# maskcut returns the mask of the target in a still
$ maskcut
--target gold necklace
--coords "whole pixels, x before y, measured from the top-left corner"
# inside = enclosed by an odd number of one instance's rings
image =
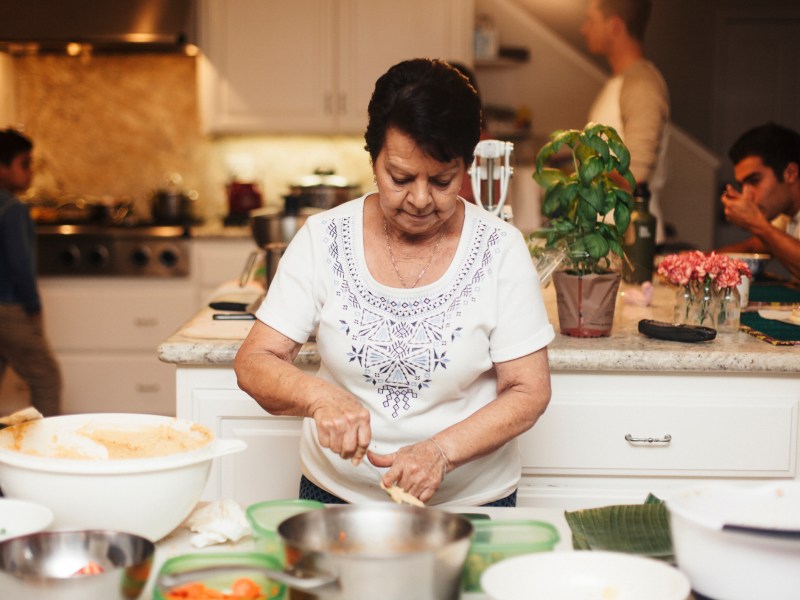
[[[387,222],[385,216],[383,218],[383,226],[388,253],[394,270],[403,287],[408,289],[415,288],[430,266],[432,262],[444,235],[444,225],[430,255],[428,262],[422,270],[421,270],[413,284],[409,286],[400,273],[397,266],[396,259],[392,251],[390,240],[388,234]]]

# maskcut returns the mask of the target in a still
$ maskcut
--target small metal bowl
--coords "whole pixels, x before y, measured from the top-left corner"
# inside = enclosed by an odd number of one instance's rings
[[[150,575],[155,548],[154,543],[146,538],[123,532],[96,530],[41,532],[9,539],[0,543],[0,588],[3,598],[23,598],[27,600],[84,600],[90,598],[109,600],[133,600],[140,597]],[[93,562],[103,571],[93,574],[80,574]]]

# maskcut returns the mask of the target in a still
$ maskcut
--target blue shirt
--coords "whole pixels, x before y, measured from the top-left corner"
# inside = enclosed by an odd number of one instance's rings
[[[29,315],[41,312],[41,304],[36,282],[36,232],[27,206],[7,190],[0,190],[0,304],[20,304]]]

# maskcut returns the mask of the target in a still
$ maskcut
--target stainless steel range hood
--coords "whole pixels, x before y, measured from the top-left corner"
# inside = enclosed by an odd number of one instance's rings
[[[53,52],[58,53],[88,51],[95,53],[171,52],[185,52],[187,47],[195,42],[196,30],[195,0],[0,0],[0,50],[14,53]]]

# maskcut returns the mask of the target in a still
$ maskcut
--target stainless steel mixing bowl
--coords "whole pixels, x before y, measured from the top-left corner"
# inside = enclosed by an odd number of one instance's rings
[[[145,538],[124,532],[94,530],[90,531],[67,531],[41,532],[9,539],[0,543],[0,598],[32,600],[84,600],[91,599],[116,600],[131,600],[139,598],[150,574],[155,547],[153,542]],[[103,571],[96,574],[75,574],[93,562]]]

